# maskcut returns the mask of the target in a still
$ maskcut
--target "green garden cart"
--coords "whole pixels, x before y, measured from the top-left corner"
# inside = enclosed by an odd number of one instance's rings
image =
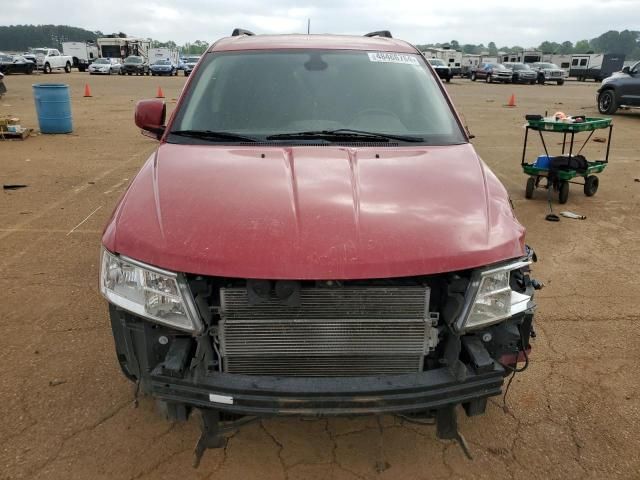
[[[545,119],[538,115],[527,115],[527,119],[521,164],[523,171],[529,177],[526,182],[525,197],[528,199],[532,198],[536,188],[544,188],[557,191],[560,205],[566,203],[569,195],[569,187],[571,183],[583,185],[584,195],[591,197],[598,191],[599,181],[597,174],[603,172],[608,163],[613,126],[610,118],[597,118],[581,117],[581,121],[574,123]],[[561,156],[569,159],[579,156],[583,149],[592,138],[595,130],[608,129],[605,158],[602,160],[586,161],[586,168],[578,169],[561,169],[554,172],[554,178],[550,178],[551,157],[545,141],[543,133],[559,133],[563,135]],[[530,130],[537,131],[544,148],[545,155],[541,155],[534,163],[526,163],[526,156],[527,144]],[[583,132],[590,132],[578,151],[574,153],[576,135]],[[578,177],[582,177],[582,181],[576,181]]]

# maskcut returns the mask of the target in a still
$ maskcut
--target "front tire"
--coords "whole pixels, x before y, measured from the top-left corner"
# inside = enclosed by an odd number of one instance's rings
[[[560,86],[564,84],[564,80],[558,80],[557,83],[558,86]]]
[[[544,75],[539,75],[537,79],[537,83],[541,85],[544,85],[545,83],[545,79]]]
[[[477,78],[475,72],[472,72],[470,76],[471,81],[474,81],[475,82]]]
[[[71,73],[71,64],[68,62],[67,62],[64,68],[64,71],[67,73]]]
[[[618,107],[617,102],[615,97],[615,93],[612,89],[601,91],[598,97],[598,109],[600,113],[605,114],[611,115],[616,112]]]
[[[598,189],[599,185],[599,178],[594,175],[590,175],[585,179],[584,190],[584,194],[588,197],[594,196]]]
[[[493,79],[491,74],[488,74],[486,77],[486,83],[493,83]]]
[[[43,68],[43,72],[46,74],[50,74],[52,70],[50,64],[46,62]]]

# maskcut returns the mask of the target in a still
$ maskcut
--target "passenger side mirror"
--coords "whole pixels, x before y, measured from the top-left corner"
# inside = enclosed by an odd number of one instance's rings
[[[151,100],[141,100],[136,104],[135,113],[135,124],[142,130],[142,134],[159,140],[165,132],[166,106],[165,101],[154,99]]]
[[[630,68],[629,66],[625,66],[622,70],[623,73],[628,74],[630,73]]]

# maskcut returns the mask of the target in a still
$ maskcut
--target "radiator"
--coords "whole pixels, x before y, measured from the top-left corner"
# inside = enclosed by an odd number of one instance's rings
[[[415,372],[422,371],[424,356],[437,345],[437,316],[428,312],[430,290],[426,287],[373,287],[301,288],[299,305],[294,307],[283,304],[275,295],[262,303],[250,306],[245,288],[221,288],[220,293],[221,303],[218,341],[223,362],[223,371],[239,374],[291,376],[356,376]]]

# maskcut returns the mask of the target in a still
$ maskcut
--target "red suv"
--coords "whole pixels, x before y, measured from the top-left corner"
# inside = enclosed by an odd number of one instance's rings
[[[193,409],[199,409],[205,426],[196,452],[224,444],[222,421],[247,421],[243,416],[376,414],[387,413],[435,417],[440,438],[458,438],[455,407],[461,404],[469,416],[484,413],[488,397],[500,394],[504,379],[527,357],[532,330],[534,281],[528,275],[533,255],[524,242],[524,228],[516,220],[505,188],[477,154],[440,80],[418,49],[384,31],[363,36],[303,35],[261,36],[240,29],[212,45],[191,74],[173,115],[165,122],[165,104],[159,99],[140,101],[135,110],[136,125],[160,143],[122,197],[104,231],[100,281],[101,291],[108,301],[117,357],[125,375],[158,400],[169,418],[185,420]]]

